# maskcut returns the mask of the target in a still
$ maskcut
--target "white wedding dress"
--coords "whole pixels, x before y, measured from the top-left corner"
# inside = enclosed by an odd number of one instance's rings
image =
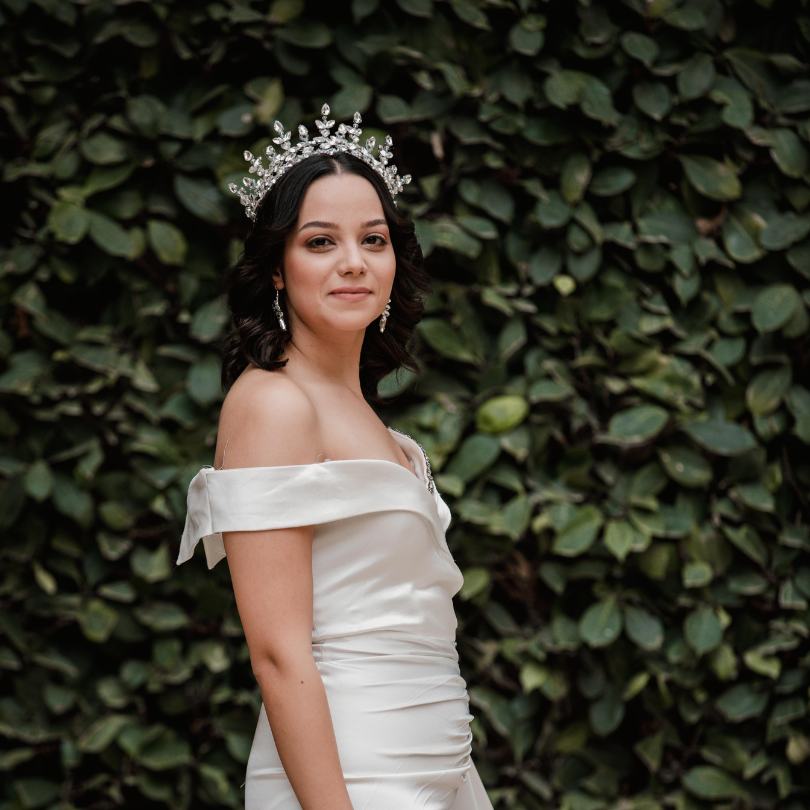
[[[394,462],[376,459],[329,460],[311,464],[225,469],[204,466],[189,483],[186,520],[177,565],[189,560],[201,538],[209,570],[226,556],[221,532],[315,525],[312,562],[313,590],[312,652],[326,691],[344,777],[354,810],[493,810],[471,756],[469,696],[459,669],[455,637],[457,625],[452,599],[464,582],[446,543],[445,535],[452,513],[436,489],[422,447],[406,434],[388,428],[407,456],[413,472]],[[283,769],[263,705],[246,768],[245,810],[300,810],[300,806]]]

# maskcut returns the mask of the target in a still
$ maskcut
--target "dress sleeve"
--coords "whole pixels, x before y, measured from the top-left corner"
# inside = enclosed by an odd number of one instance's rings
[[[438,514],[433,499],[412,475],[396,464],[363,460],[343,460],[334,462],[283,466],[218,469],[203,466],[190,482],[187,497],[187,511],[176,564],[181,564],[191,559],[198,543],[202,539],[208,568],[212,568],[226,556],[222,533],[229,531],[254,531],[322,524],[358,515],[392,509],[411,510],[437,522]]]

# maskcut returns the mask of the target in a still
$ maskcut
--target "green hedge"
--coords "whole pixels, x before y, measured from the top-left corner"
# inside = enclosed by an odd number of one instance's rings
[[[226,185],[244,175],[243,151],[267,144],[273,121],[312,123],[325,100],[339,121],[360,109],[366,134],[392,133],[398,169],[415,177],[400,199],[414,217],[435,285],[418,336],[423,374],[384,381],[394,404],[383,418],[422,441],[454,518],[447,538],[466,579],[457,603],[462,671],[471,690],[475,761],[498,809],[804,808],[810,804],[808,705],[810,694],[810,462],[810,183],[809,13],[806,2],[438,0],[318,4],[301,0],[137,3],[0,0],[3,182],[0,366],[0,522],[0,808],[237,807],[259,702],[225,566],[208,573],[202,558],[174,569],[189,478],[212,457],[220,390],[218,354],[226,318],[220,281],[248,225]]]

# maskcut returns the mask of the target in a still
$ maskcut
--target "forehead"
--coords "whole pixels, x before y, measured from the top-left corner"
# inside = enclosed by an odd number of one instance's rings
[[[351,221],[355,219],[366,219],[372,216],[383,216],[382,204],[374,186],[365,178],[355,174],[346,173],[338,175],[327,175],[319,178],[311,183],[306,192],[299,211],[299,222],[315,218],[324,219],[328,218],[334,221]]]

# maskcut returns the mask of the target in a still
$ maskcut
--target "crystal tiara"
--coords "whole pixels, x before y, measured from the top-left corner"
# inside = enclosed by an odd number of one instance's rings
[[[290,139],[293,130],[285,132],[283,124],[276,119],[274,126],[277,136],[272,141],[280,147],[278,153],[272,145],[267,146],[268,167],[264,168],[261,156],[255,157],[246,149],[243,157],[250,164],[249,172],[259,178],[243,177],[241,189],[236,183],[230,183],[228,187],[231,192],[238,195],[248,218],[254,221],[260,202],[276,182],[289,168],[315,153],[332,154],[339,152],[347,152],[363,160],[380,174],[393,198],[411,181],[411,175],[398,176],[396,164],[387,165],[392,155],[390,148],[393,142],[390,135],[385,136],[385,145],[379,145],[377,158],[372,152],[376,142],[374,136],[370,136],[362,147],[359,142],[362,130],[359,126],[362,117],[359,112],[354,112],[353,127],[341,122],[335,135],[330,132],[336,121],[327,119],[330,112],[329,104],[323,104],[321,111],[322,119],[315,122],[321,134],[310,139],[307,128],[300,124],[298,128],[299,142],[291,146]]]

